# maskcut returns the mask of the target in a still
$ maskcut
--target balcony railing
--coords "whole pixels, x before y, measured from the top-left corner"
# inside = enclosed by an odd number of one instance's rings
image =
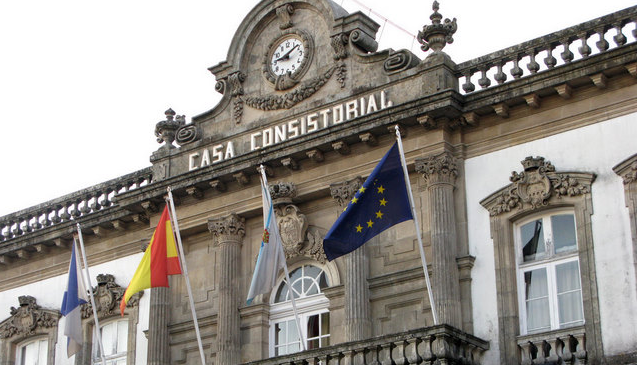
[[[483,353],[490,348],[487,342],[447,325],[438,325],[396,334],[377,337],[359,341],[346,343],[248,363],[244,365],[355,365],[372,364],[376,365],[441,364],[457,364],[480,365]]]
[[[541,37],[459,64],[456,75],[464,92],[468,94],[476,90],[475,80],[482,89],[488,88],[493,84],[500,84],[544,71],[596,54],[600,54],[634,41],[637,36],[637,30],[634,26],[637,18],[637,5],[618,12],[611,14]]]
[[[587,354],[585,340],[585,332],[584,327],[575,327],[566,329],[522,336],[518,337],[518,344],[520,351],[521,365],[541,364],[566,364],[570,365],[581,364],[586,364]]]
[[[26,235],[32,232],[47,228],[103,210],[113,206],[115,197],[119,194],[144,186],[150,183],[152,179],[152,173],[150,167],[93,186],[40,204],[23,210],[0,217],[0,241],[6,241]]]

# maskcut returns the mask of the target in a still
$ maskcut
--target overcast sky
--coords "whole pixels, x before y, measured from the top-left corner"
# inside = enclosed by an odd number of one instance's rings
[[[166,0],[21,0],[0,2],[0,114],[3,138],[0,142],[0,216],[61,196],[148,166],[150,154],[159,147],[154,136],[154,127],[169,107],[189,118],[213,108],[221,96],[214,91],[215,79],[206,69],[226,59],[227,49],[235,31],[245,15],[258,2],[254,0],[213,1],[195,0],[170,1]],[[440,0],[440,12],[444,17],[457,18],[458,28],[454,43],[444,50],[458,63],[634,5],[634,1],[550,0],[519,1],[503,0]],[[399,0],[358,0],[413,34],[430,22],[431,1]],[[381,48],[410,49],[422,59],[426,56],[406,33],[387,25],[380,40]],[[349,11],[364,10],[352,0],[336,0]]]

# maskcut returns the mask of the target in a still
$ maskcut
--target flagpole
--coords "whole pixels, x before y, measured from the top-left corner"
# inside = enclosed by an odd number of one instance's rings
[[[105,353],[104,351],[100,328],[96,304],[94,299],[92,283],[91,282],[87,258],[83,241],[83,237],[80,224],[76,222],[77,228],[77,235],[79,239],[81,255],[84,262],[85,273],[89,285],[88,290],[92,308],[95,324],[94,329],[97,337],[102,363],[104,365],[106,365]],[[86,282],[83,275],[80,276],[85,288],[86,288]],[[74,245],[75,243],[75,236],[74,238]]]
[[[401,164],[403,169],[407,191],[409,196],[410,202],[418,243],[423,268],[424,272],[428,295],[432,312],[434,325],[438,325],[438,320],[433,297],[427,266],[427,263],[424,250],[416,211],[406,164],[402,141],[398,124],[395,127],[396,134],[401,160]]]
[[[285,256],[283,254],[283,266],[286,278],[285,282],[287,284],[290,295],[297,328],[301,342],[302,350],[306,352],[306,344],[305,338],[301,329],[300,321],[294,296],[294,292],[291,285],[291,281],[288,270],[287,264],[285,260]],[[264,166],[260,164],[259,170],[261,174],[261,178],[263,182],[263,187],[264,189],[269,189],[267,179],[265,172]],[[273,205],[271,197],[269,190],[266,190],[264,193],[266,194],[269,202],[270,209],[273,209]],[[281,252],[282,247],[278,246],[277,251]]]
[[[167,187],[168,199],[170,203],[170,212],[171,220],[174,225],[174,229],[176,234],[180,257],[181,264],[182,266],[187,288],[190,306],[194,323],[201,360],[202,365],[205,365],[205,357],[201,337],[193,299],[192,291],[189,279],[185,256],[176,214],[171,188]]]

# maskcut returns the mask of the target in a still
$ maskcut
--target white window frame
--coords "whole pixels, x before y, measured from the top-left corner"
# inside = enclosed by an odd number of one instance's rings
[[[43,364],[37,363],[37,365],[47,365],[48,361],[49,343],[48,338],[44,338],[38,337],[40,338],[30,339],[25,342],[18,345],[16,353],[16,365],[22,365],[22,360],[23,362],[22,355],[23,349],[29,345],[34,343],[38,343],[38,352],[42,350],[41,346],[44,342],[45,347],[44,362]],[[42,358],[42,354],[38,354],[38,358]]]
[[[576,215],[572,209],[560,209],[547,211],[527,217],[514,224],[514,235],[516,254],[516,262],[519,314],[520,312],[520,333],[524,335],[534,333],[540,333],[575,326],[584,325],[584,314],[583,300],[580,301],[582,321],[567,323],[560,326],[557,289],[556,266],[576,261],[578,265],[578,275],[580,282],[580,298],[582,299],[581,267],[579,261],[579,240],[577,236],[577,228]],[[547,276],[547,282],[550,328],[529,330],[527,324],[527,317],[524,273],[538,269],[545,269]],[[576,246],[574,250],[564,253],[551,254],[548,249],[554,250],[554,245],[551,241],[553,236],[550,217],[557,215],[567,215],[573,215],[575,232]],[[521,227],[526,224],[542,218],[542,226],[546,250],[544,256],[535,260],[524,262],[523,251],[523,243],[521,237]]]
[[[283,302],[275,303],[277,292],[284,279],[280,279],[272,292],[270,300],[269,333],[269,353],[271,357],[275,356],[275,347],[276,339],[275,328],[277,323],[291,320],[295,322],[295,317],[293,311],[292,301],[290,300]],[[329,313],[329,299],[321,292],[305,297],[295,299],[300,322],[302,338],[305,339],[307,347],[307,325],[308,321],[311,316],[325,313]],[[330,282],[327,276],[327,272],[325,268],[318,265],[305,263],[297,266],[289,270],[291,272],[304,266],[313,266],[319,268],[323,273],[328,281],[328,286]],[[320,342],[322,347],[325,338],[331,338],[331,333],[321,338]],[[299,345],[299,352],[303,348]]]
[[[123,326],[126,330],[126,335],[124,339],[126,344],[126,351],[122,352],[118,352],[114,354],[109,355],[105,355],[106,365],[110,365],[115,364],[119,361],[124,360],[127,364],[127,359],[129,350],[128,346],[129,330],[130,332],[129,324],[129,320],[126,318],[122,319],[118,318],[117,319],[111,320],[104,323],[100,323],[102,329],[103,328],[110,325],[117,324],[117,335],[115,338],[115,343],[118,343],[119,335],[119,326]],[[97,365],[103,365],[101,358],[98,355],[99,344],[96,336],[94,331],[93,334],[93,344],[91,352],[91,363]],[[105,353],[110,350],[104,349]],[[104,339],[101,340],[104,342]],[[119,351],[119,347],[117,350]]]

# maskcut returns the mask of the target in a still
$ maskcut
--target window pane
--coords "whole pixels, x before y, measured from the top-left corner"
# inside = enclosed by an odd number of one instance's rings
[[[291,320],[287,322],[288,330],[289,335],[288,340],[289,343],[295,342],[299,342],[300,341],[300,337],[298,332],[297,325],[295,320]]]
[[[287,300],[288,290],[287,284],[284,283],[286,282],[282,282],[279,287],[276,297],[275,302],[283,302]]]
[[[545,269],[537,269],[524,273],[525,282],[527,330],[530,332],[545,329],[550,329],[550,320],[549,309],[548,292],[547,275]]]
[[[319,289],[314,280],[307,278],[309,279],[304,279],[304,288],[306,292],[305,294],[306,296],[310,295],[314,295],[319,293]]]
[[[324,272],[322,272],[320,276],[319,283],[320,288],[323,289],[328,287],[328,284],[326,276]]]
[[[545,251],[545,246],[542,225],[542,220],[538,219],[521,226],[520,230],[521,236],[521,241],[523,245],[523,258],[525,262],[535,260],[537,254],[543,254]]]
[[[309,339],[317,337],[320,335],[319,328],[319,315],[313,315],[308,318],[307,325],[307,338]]]
[[[322,314],[321,315],[321,335],[328,335],[330,334],[329,325],[329,313],[324,313]]]
[[[577,325],[583,323],[582,300],[581,287],[578,261],[573,261],[562,264],[556,265],[556,280],[558,300],[558,307],[560,327],[565,326]]]
[[[46,365],[47,363],[47,359],[48,341],[46,340],[40,340],[39,343],[39,347],[38,352],[39,358],[38,365]]]
[[[309,266],[304,266],[305,272],[305,276],[310,277],[316,279],[321,273],[323,271],[319,268],[314,266],[311,266],[307,265]]]
[[[277,345],[286,344],[287,342],[287,329],[286,322],[281,322],[283,323],[276,323],[275,326],[275,336],[276,340],[275,344]]]
[[[551,217],[551,223],[554,243],[555,253],[559,253],[577,250],[574,216],[570,214],[565,215],[556,215]]]
[[[113,324],[109,324],[102,326],[102,342],[104,351],[106,356],[114,354],[115,346],[115,335],[114,331]],[[99,345],[97,355],[99,356]],[[97,341],[93,342],[97,344]]]
[[[117,340],[117,353],[124,353],[127,351],[128,331],[128,325],[127,321],[118,321],[117,324],[118,329]]]
[[[47,360],[48,340],[38,340],[27,344],[21,347],[19,351],[20,357],[20,365],[47,365]]]

